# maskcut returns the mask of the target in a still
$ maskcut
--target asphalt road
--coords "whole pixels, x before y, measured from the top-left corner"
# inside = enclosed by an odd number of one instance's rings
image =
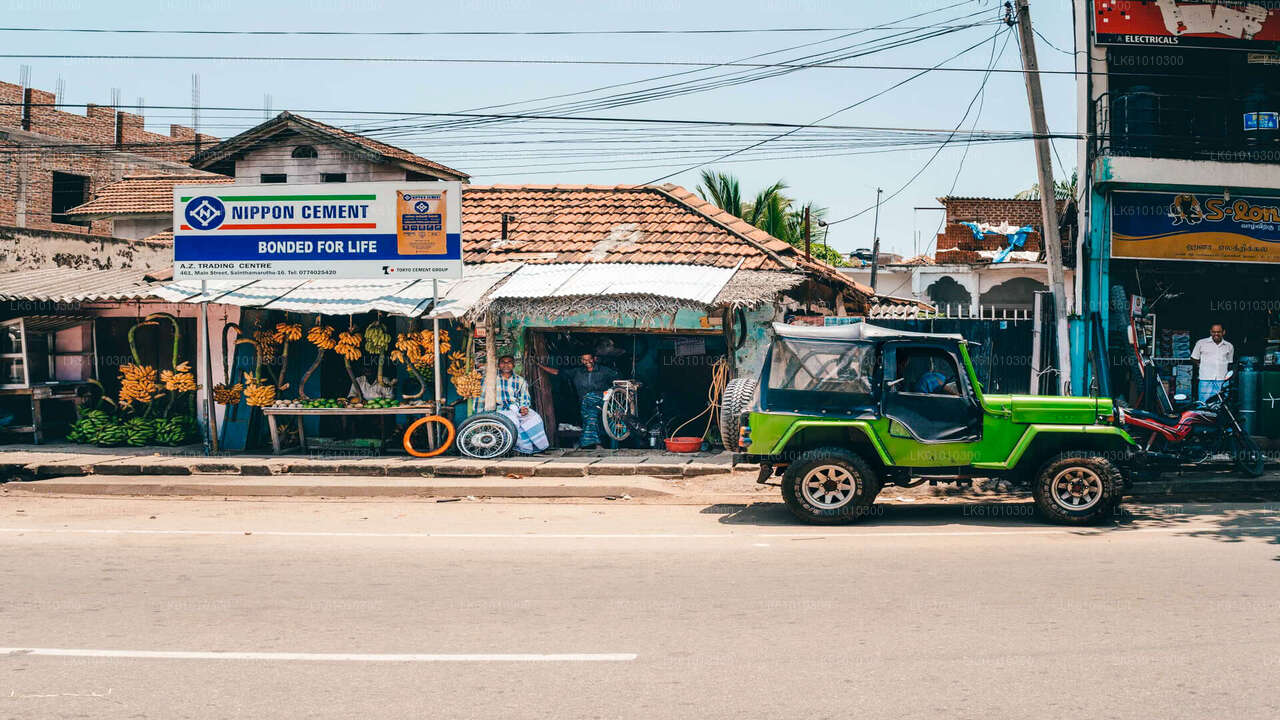
[[[916,718],[1247,718],[1280,716],[1280,505],[1137,506],[1114,527],[1076,530],[1038,525],[1024,505],[896,505],[864,525],[830,529],[796,526],[778,504],[703,507],[524,503],[256,502],[6,497],[0,508],[0,718]]]

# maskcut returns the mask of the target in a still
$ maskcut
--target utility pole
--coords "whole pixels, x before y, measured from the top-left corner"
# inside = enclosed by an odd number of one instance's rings
[[[1064,275],[1055,188],[1051,163],[1051,151],[1037,61],[1028,0],[1016,0],[1016,18],[1024,74],[1030,110],[1042,210],[1042,237],[1045,247],[1055,320],[1055,342],[1057,349],[1057,386],[1061,395],[1069,394],[1070,354]]]
[[[810,222],[810,204],[804,205],[803,220],[803,225],[804,243],[805,257],[806,261],[811,261]]]
[[[877,287],[877,279],[878,265],[880,250],[880,240],[878,236],[878,218],[882,189],[878,187],[876,190],[876,199],[873,226],[873,231],[872,262],[870,277],[870,286],[874,292]]]

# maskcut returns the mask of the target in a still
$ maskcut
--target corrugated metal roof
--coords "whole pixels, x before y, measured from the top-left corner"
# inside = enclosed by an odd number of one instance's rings
[[[698,265],[667,264],[575,263],[547,265],[526,265],[517,270],[506,283],[491,294],[492,299],[647,295],[672,298],[710,304],[738,269],[734,267],[721,268]]]
[[[431,280],[309,280],[210,281],[202,294],[199,281],[180,281],[163,284],[155,289],[155,295],[169,302],[193,303],[208,302],[250,307],[259,307],[294,312],[339,315],[369,312],[375,310],[412,317],[422,316],[430,308],[433,292]],[[494,286],[520,267],[520,262],[467,266],[465,278],[458,280],[440,280],[441,299],[438,312],[429,313],[428,317],[458,317],[467,311]]]
[[[98,270],[60,267],[35,270],[26,270],[0,274],[0,299],[40,302],[70,303],[100,301],[122,301],[148,298],[159,284],[148,280],[149,270]]]

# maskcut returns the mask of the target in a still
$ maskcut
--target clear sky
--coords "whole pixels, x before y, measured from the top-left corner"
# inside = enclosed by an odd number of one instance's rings
[[[974,44],[982,43],[947,66],[986,69],[993,49],[1005,48],[995,68],[1019,67],[1016,38],[1004,34],[997,2],[944,0],[742,0],[587,2],[512,0],[444,3],[312,0],[286,3],[234,0],[94,1],[0,0],[0,25],[7,27],[224,30],[487,31],[820,28],[824,31],[678,35],[386,36],[273,36],[0,32],[0,79],[17,82],[21,64],[31,65],[31,85],[52,91],[62,77],[66,102],[108,104],[116,87],[126,110],[143,98],[147,106],[191,106],[191,74],[200,73],[201,106],[244,109],[201,112],[201,130],[225,138],[262,121],[267,94],[273,111],[291,110],[360,130],[470,173],[476,183],[643,183],[759,142],[788,128],[642,126],[598,121],[507,121],[466,128],[442,118],[347,114],[338,111],[410,113],[454,112],[628,83],[623,87],[483,111],[506,114],[631,92],[693,81],[700,91],[613,107],[577,106],[554,111],[578,116],[807,124],[907,79],[917,71],[814,67],[764,79],[707,89],[702,83],[730,72],[743,79],[761,70],[737,67],[357,61],[71,59],[11,57],[22,54],[317,56],[349,58],[660,61],[714,64],[769,53],[751,62],[797,61],[804,56],[831,51],[862,52],[925,34],[924,26],[983,24],[839,62],[845,65],[931,66]],[[888,195],[908,183],[936,151],[937,143],[901,149],[902,134],[848,130],[802,131],[706,166],[738,175],[746,195],[781,178],[793,197],[827,207],[829,220],[845,217],[873,204],[877,185]],[[1035,182],[1032,143],[1021,141],[989,143],[952,142],[904,191],[881,207],[880,232],[884,249],[911,255],[917,229],[927,250],[941,213],[912,211],[952,191],[957,195],[1006,196]],[[947,130],[956,128],[983,81],[983,72],[932,72],[822,122],[827,125]],[[1030,129],[1024,83],[1019,73],[993,73],[962,127],[1016,132]],[[1066,74],[1043,76],[1049,124],[1053,132],[1075,132],[1074,78]],[[1034,26],[1059,49],[1072,48],[1071,3],[1066,0],[1031,0]],[[871,245],[872,212],[831,228],[830,243],[842,252]],[[144,109],[148,129],[165,133],[170,122],[190,124],[189,109]],[[1071,70],[1071,57],[1038,41],[1041,68]],[[1064,140],[1056,145],[1067,174],[1074,166],[1075,144]],[[665,180],[695,188],[699,171],[687,170]],[[935,10],[887,29],[857,31]],[[643,84],[636,81],[673,73],[685,74]]]

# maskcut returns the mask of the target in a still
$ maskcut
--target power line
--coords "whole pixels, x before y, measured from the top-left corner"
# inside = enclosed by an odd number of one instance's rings
[[[381,37],[466,36],[579,36],[602,35],[691,35],[714,34],[771,34],[861,31],[871,29],[919,29],[924,26],[879,25],[867,27],[799,27],[775,28],[650,29],[562,30],[492,31],[348,31],[300,30],[235,30],[177,29],[99,28],[0,27],[0,32],[119,34],[245,36],[358,36]]]

